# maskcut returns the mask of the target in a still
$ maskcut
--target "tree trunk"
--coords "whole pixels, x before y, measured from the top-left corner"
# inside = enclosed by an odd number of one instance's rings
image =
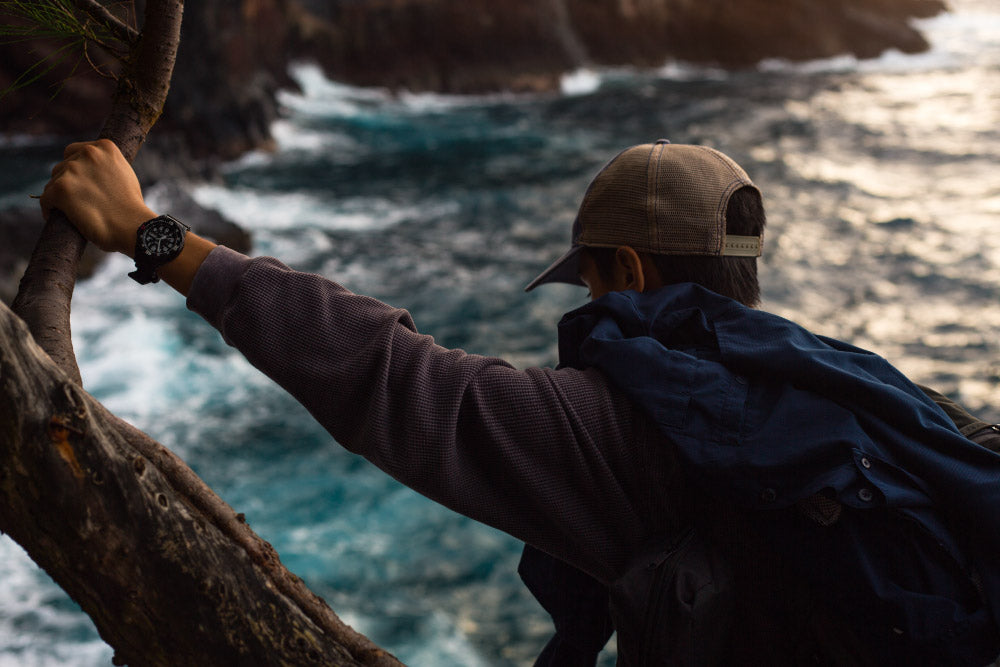
[[[115,649],[115,664],[176,666],[214,664],[267,665],[400,665],[395,658],[343,624],[324,602],[282,566],[274,549],[253,533],[243,520],[170,451],[113,415],[80,388],[80,378],[70,338],[70,302],[84,240],[60,213],[51,215],[26,270],[14,307],[24,321],[0,303],[0,531],[9,533],[93,619],[102,638]],[[176,54],[183,3],[179,0],[147,2],[145,27],[120,78],[113,111],[102,130],[131,160],[163,107]]]
[[[272,547],[255,535],[237,514],[216,496],[172,453],[114,417],[59,369],[33,341],[25,324],[0,303],[0,524],[92,617],[103,639],[114,648],[117,665],[399,665],[395,659],[343,624],[327,606],[281,565]]]

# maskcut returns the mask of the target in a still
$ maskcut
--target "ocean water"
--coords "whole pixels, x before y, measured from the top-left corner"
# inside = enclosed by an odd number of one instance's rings
[[[411,311],[420,329],[444,345],[503,357],[520,366],[555,364],[554,326],[561,314],[586,299],[583,289],[555,285],[526,295],[521,288],[564,249],[578,201],[590,177],[622,147],[658,138],[713,145],[738,159],[764,192],[769,221],[761,272],[765,308],[884,355],[914,379],[937,387],[992,421],[1000,421],[1000,56],[1000,8],[994,0],[952,0],[953,13],[918,23],[934,44],[929,53],[912,56],[890,53],[870,62],[844,58],[798,65],[770,61],[753,70],[730,73],[673,62],[656,71],[581,71],[567,77],[558,95],[459,98],[354,88],[327,81],[308,64],[294,68],[303,92],[282,94],[285,118],[276,125],[277,152],[250,155],[227,167],[222,184],[188,184],[192,195],[254,231],[255,254],[269,254]],[[78,285],[73,310],[74,337],[86,388],[113,410],[175,450],[281,554],[283,562],[349,622],[409,664],[439,667],[529,665],[551,632],[546,616],[523,589],[514,573],[521,546],[510,537],[442,509],[337,446],[294,401],[249,365],[165,287],[139,287],[125,277],[129,261],[113,257],[93,278]],[[0,667],[109,665],[111,653],[86,617],[8,537],[0,540]],[[0,206],[19,204],[41,188],[61,149],[50,142],[7,138],[0,148]],[[601,660],[613,665],[613,646]],[[146,193],[155,209],[159,193]]]

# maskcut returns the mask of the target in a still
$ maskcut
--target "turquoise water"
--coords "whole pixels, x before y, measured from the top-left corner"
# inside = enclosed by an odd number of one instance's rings
[[[505,357],[520,367],[555,363],[554,326],[562,312],[584,301],[584,290],[559,285],[524,295],[522,286],[564,248],[578,199],[593,173],[623,146],[661,137],[716,146],[741,162],[764,191],[770,219],[762,270],[765,307],[886,356],[917,381],[934,384],[992,420],[1000,420],[1000,169],[1000,8],[991,0],[953,2],[957,12],[922,24],[934,45],[930,53],[908,58],[894,53],[864,64],[845,58],[797,67],[774,61],[752,71],[729,73],[674,64],[655,72],[581,72],[567,79],[562,94],[528,97],[453,98],[352,88],[326,81],[308,65],[294,70],[304,92],[281,96],[287,117],[275,126],[278,152],[249,156],[227,168],[223,184],[190,184],[192,195],[254,231],[256,254],[273,254],[297,268],[318,272],[411,311],[420,329],[444,345]],[[411,665],[528,665],[550,633],[546,617],[523,590],[514,572],[521,545],[506,536],[437,507],[336,446],[297,404],[251,367],[167,289],[138,287],[125,278],[128,261],[116,258],[76,289],[73,328],[85,386],[109,407],[178,452],[280,552],[283,562],[348,621]],[[86,616],[6,537],[0,544],[0,665],[107,665],[111,655]],[[7,143],[0,152],[0,205],[19,203],[41,187],[58,147]],[[157,190],[146,193],[156,209]]]

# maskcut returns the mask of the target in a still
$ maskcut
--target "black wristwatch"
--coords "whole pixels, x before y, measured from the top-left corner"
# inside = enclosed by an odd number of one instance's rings
[[[160,281],[156,269],[177,257],[183,249],[186,235],[190,227],[168,215],[162,215],[145,222],[138,228],[134,253],[136,270],[127,274],[141,284],[154,283]]]

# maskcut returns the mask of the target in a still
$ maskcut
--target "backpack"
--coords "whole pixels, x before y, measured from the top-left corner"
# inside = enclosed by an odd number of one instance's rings
[[[646,621],[662,613],[651,601],[668,599],[659,586],[694,604],[689,611],[696,628],[700,610],[733,609],[729,622],[713,622],[712,630],[732,629],[730,636],[693,637],[709,660],[716,657],[710,646],[729,643],[734,649],[719,659],[740,665],[740,656],[773,653],[780,659],[760,659],[755,664],[863,664],[869,655],[879,664],[986,664],[996,659],[1000,645],[1000,457],[967,437],[994,438],[973,419],[954,428],[963,411],[940,407],[882,357],[849,344],[812,333],[784,318],[751,308],[689,282],[643,292],[611,292],[564,316],[559,326],[560,366],[599,369],[675,448],[688,482],[685,500],[721,511],[691,513],[692,542],[653,542],[612,587],[610,604],[624,631],[623,664],[639,664],[642,656],[658,659],[641,645],[655,637],[632,630],[650,623],[668,632],[670,618]],[[724,571],[699,562],[698,551],[717,553],[730,570],[734,586],[727,586]],[[822,647],[852,644],[844,636],[856,637],[862,655],[831,654]],[[735,590],[731,607],[691,593]]]
[[[609,587],[609,610],[618,635],[618,664],[622,667],[651,667],[656,665],[781,664],[877,665],[904,660],[909,664],[954,664],[953,647],[909,647],[901,630],[898,643],[875,643],[852,620],[835,611],[799,578],[789,574],[747,515],[710,500],[699,509],[699,521],[670,539],[654,537],[632,561],[623,575]],[[1000,453],[1000,426],[979,421],[956,403],[929,388],[920,387],[941,406],[965,436],[985,448]],[[799,521],[834,530],[845,508],[818,493],[790,509]],[[986,606],[975,573],[962,572],[955,575],[965,577],[973,596],[978,588],[980,602]],[[935,566],[951,568],[941,551]],[[898,539],[906,540],[904,529]]]

